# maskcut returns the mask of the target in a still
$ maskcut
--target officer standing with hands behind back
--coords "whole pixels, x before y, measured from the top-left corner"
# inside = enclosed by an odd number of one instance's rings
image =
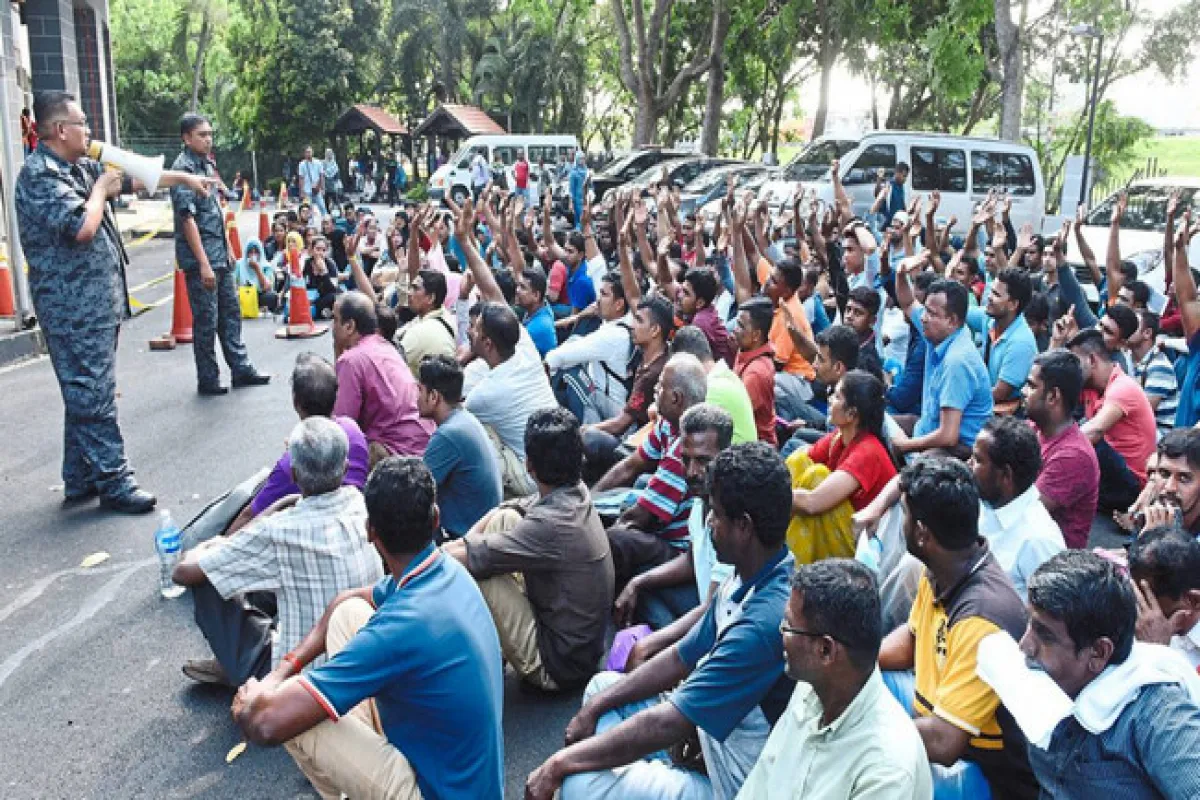
[[[229,249],[222,212],[216,197],[199,194],[186,185],[177,185],[170,191],[174,211],[176,260],[184,273],[193,320],[193,352],[196,364],[199,395],[208,396],[225,395],[229,389],[220,384],[220,374],[215,354],[215,339],[219,338],[225,360],[231,372],[233,387],[266,385],[271,375],[258,373],[250,360],[241,335],[241,314],[234,272],[234,262]],[[214,140],[211,123],[201,115],[188,113],[181,118],[180,127],[184,148],[173,164],[175,170],[210,179],[215,178],[215,169],[209,158]]]
[[[157,499],[137,486],[126,458],[116,410],[115,362],[120,321],[129,316],[125,268],[128,259],[107,203],[118,195],[135,191],[141,184],[86,157],[91,133],[85,113],[72,95],[61,91],[39,92],[33,104],[40,142],[24,163],[14,187],[20,239],[28,264],[31,295],[63,398],[65,415],[63,465],[64,507],[72,507],[98,496],[103,507],[123,513],[149,513]],[[165,186],[183,185],[199,196],[207,196],[210,179],[164,170],[159,182]]]

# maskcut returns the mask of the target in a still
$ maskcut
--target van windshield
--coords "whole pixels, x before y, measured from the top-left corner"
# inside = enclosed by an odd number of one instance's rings
[[[827,180],[830,165],[833,160],[842,156],[857,146],[858,142],[853,140],[836,140],[830,139],[812,143],[793,159],[785,168],[785,179],[795,181],[814,181]]]
[[[1127,190],[1128,206],[1121,225],[1122,229],[1161,232],[1165,230],[1166,207],[1170,194],[1177,188],[1180,192],[1179,210],[1176,218],[1189,208],[1196,210],[1196,204],[1200,199],[1200,191],[1195,187],[1176,187],[1165,185],[1143,185],[1131,185]],[[1087,217],[1087,225],[1109,227],[1111,220],[1112,210],[1117,198],[1117,193],[1108,198],[1089,213]]]

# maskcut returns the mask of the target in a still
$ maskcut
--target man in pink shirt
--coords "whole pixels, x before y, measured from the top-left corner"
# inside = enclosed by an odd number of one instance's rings
[[[353,418],[368,440],[371,466],[389,455],[422,456],[434,428],[433,422],[420,418],[417,402],[418,386],[407,365],[394,346],[378,334],[378,322],[374,305],[367,296],[356,290],[341,295],[334,306],[333,331],[338,389],[333,415]]]
[[[1036,482],[1043,506],[1059,526],[1068,547],[1083,548],[1087,546],[1091,526],[1098,504],[1100,469],[1095,450],[1073,419],[1083,387],[1083,371],[1078,358],[1066,350],[1055,348],[1036,357],[1023,389],[1028,418],[1037,430],[1043,465]]]
[[[1084,377],[1083,401],[1086,419],[1081,431],[1094,446],[1100,467],[1099,510],[1104,513],[1126,510],[1136,499],[1146,481],[1146,465],[1156,446],[1156,423],[1153,409],[1138,384],[1115,363],[1100,330],[1091,329],[1080,332],[1069,341],[1068,347],[1080,360]]]

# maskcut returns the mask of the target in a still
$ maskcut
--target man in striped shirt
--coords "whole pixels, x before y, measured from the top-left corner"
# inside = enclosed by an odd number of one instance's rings
[[[1157,346],[1160,317],[1155,312],[1147,310],[1138,311],[1139,329],[1129,340],[1129,347],[1134,365],[1134,378],[1142,388],[1155,413],[1156,424],[1160,438],[1173,429],[1178,403],[1178,382],[1174,367],[1169,359]]]
[[[646,486],[607,533],[612,552],[617,586],[621,587],[637,572],[669,561],[688,546],[688,520],[693,500],[679,452],[680,443],[679,422],[685,410],[704,401],[707,390],[707,376],[698,359],[690,354],[679,354],[670,359],[662,372],[656,394],[659,419],[649,435],[635,452],[612,468],[594,487],[596,493],[633,484],[639,475],[653,471]]]
[[[193,588],[196,622],[212,648],[216,659],[191,661],[184,665],[184,674],[200,682],[239,686],[251,677],[262,677],[298,644],[340,592],[373,584],[383,576],[381,561],[366,535],[367,510],[358,488],[341,485],[347,462],[348,439],[342,428],[326,417],[310,417],[300,422],[290,434],[288,446],[294,479],[302,494],[280,500],[262,516],[232,536],[215,538],[186,553],[173,572],[175,583]],[[262,593],[275,594],[279,636],[272,646],[270,604],[261,603]]]

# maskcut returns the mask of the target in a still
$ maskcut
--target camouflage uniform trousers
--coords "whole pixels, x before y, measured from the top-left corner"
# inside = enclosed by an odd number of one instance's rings
[[[75,332],[69,335],[46,333],[47,348],[58,380],[65,408],[62,474],[66,496],[81,495],[94,486],[103,497],[119,498],[136,488],[125,456],[123,440],[117,417],[115,381],[116,353],[119,327],[115,325],[98,329]]]
[[[219,384],[220,373],[215,353],[215,338],[220,340],[224,359],[234,377],[246,376],[255,372],[241,335],[242,322],[238,295],[232,270],[228,268],[214,269],[218,287],[212,291],[205,289],[198,271],[185,273],[188,296],[193,318],[193,349],[199,387],[212,387]]]

